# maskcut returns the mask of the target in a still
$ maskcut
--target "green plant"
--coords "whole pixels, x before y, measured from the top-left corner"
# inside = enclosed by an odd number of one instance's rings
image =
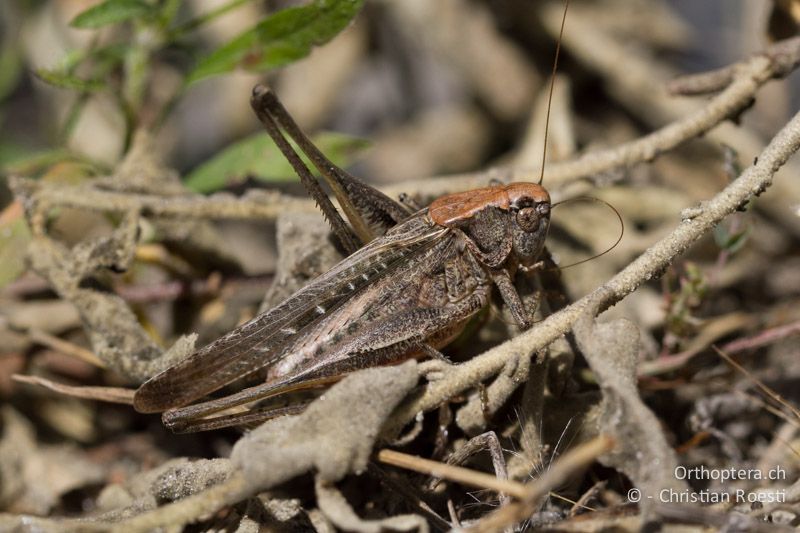
[[[191,85],[213,76],[221,76],[239,69],[263,73],[306,57],[314,47],[325,44],[347,27],[361,9],[364,0],[314,0],[304,5],[283,9],[270,14],[217,48],[209,49],[200,32],[209,23],[253,0],[230,0],[213,10],[193,16],[183,0],[103,0],[74,16],[70,23],[72,27],[92,34],[86,46],[68,51],[56,65],[34,70],[34,75],[47,84],[77,94],[57,129],[59,134],[49,149],[33,151],[9,139],[0,139],[0,167],[3,175],[18,175],[61,180],[63,165],[69,165],[71,180],[77,167],[85,177],[110,174],[112,167],[65,148],[89,102],[95,97],[111,98],[125,120],[123,157],[130,148],[135,132],[142,129],[155,134]],[[295,174],[262,132],[233,143],[190,171],[184,181],[187,187],[195,192],[210,193],[248,178],[269,182],[295,180]],[[0,286],[12,281],[22,270],[22,258],[29,235],[19,207],[12,204],[3,214],[3,224],[15,228],[14,237],[0,241],[0,257],[14,257],[4,262],[15,267],[0,275]],[[4,74],[0,79],[0,101],[11,93],[20,80],[22,56],[14,46],[16,40],[7,36],[0,59]],[[322,133],[313,139],[338,164],[346,164],[364,141],[340,134]],[[171,84],[166,95],[158,83],[157,72],[166,68],[177,75],[180,81]]]

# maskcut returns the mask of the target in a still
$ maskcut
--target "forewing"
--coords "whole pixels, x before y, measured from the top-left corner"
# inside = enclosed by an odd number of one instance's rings
[[[374,281],[431,244],[447,230],[432,224],[424,214],[419,214],[392,229],[386,234],[353,254],[276,307],[258,316],[196,352],[186,359],[152,378],[140,387],[134,398],[134,407],[141,412],[159,412],[171,408],[188,404],[244,376],[273,364],[283,357],[285,347],[295,345],[299,335],[339,306],[348,298],[354,296]]]

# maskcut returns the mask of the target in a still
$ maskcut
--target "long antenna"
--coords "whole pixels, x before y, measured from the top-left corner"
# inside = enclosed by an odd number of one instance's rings
[[[602,252],[585,259],[579,261],[562,267],[562,266],[557,267],[558,270],[563,270],[592,260],[602,256],[608,253],[616,247],[621,241],[623,237],[625,229],[624,221],[621,214],[613,205],[606,201],[599,198],[587,196],[582,196],[569,199],[553,204],[552,209],[563,204],[576,201],[588,201],[601,203],[610,208],[616,215],[620,224],[620,233],[617,239],[612,245]]]
[[[551,106],[554,89],[555,78],[557,71],[558,62],[567,13],[569,5],[569,0],[565,0],[565,6],[562,18],[555,56],[553,66],[550,83],[545,125],[544,142],[540,177],[538,183],[541,186],[544,177],[547,149],[547,145]]]

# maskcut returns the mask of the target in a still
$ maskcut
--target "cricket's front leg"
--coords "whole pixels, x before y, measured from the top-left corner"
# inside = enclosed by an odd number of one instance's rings
[[[535,309],[529,312],[521,299],[507,270],[505,269],[498,269],[491,272],[492,280],[499,290],[502,299],[511,312],[514,319],[522,329],[528,329],[533,323]]]

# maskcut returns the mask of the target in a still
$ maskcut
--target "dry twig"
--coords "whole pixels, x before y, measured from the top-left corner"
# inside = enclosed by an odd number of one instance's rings
[[[598,457],[612,450],[614,446],[613,440],[605,436],[600,436],[569,451],[538,479],[525,486],[525,493],[520,502],[513,503],[503,507],[482,519],[467,531],[477,532],[499,531],[507,526],[521,522],[531,515],[541,503],[542,499],[553,489],[567,480],[577,471],[589,465]]]
[[[59,383],[37,376],[31,376],[15,374],[12,377],[15,381],[43,387],[63,395],[79,398],[132,405],[134,390],[116,387],[71,386]]]
[[[381,462],[422,473],[447,479],[475,487],[495,490],[500,493],[508,494],[517,498],[524,498],[527,492],[523,484],[510,480],[504,480],[486,473],[406,454],[388,449],[378,451],[377,458]]]

